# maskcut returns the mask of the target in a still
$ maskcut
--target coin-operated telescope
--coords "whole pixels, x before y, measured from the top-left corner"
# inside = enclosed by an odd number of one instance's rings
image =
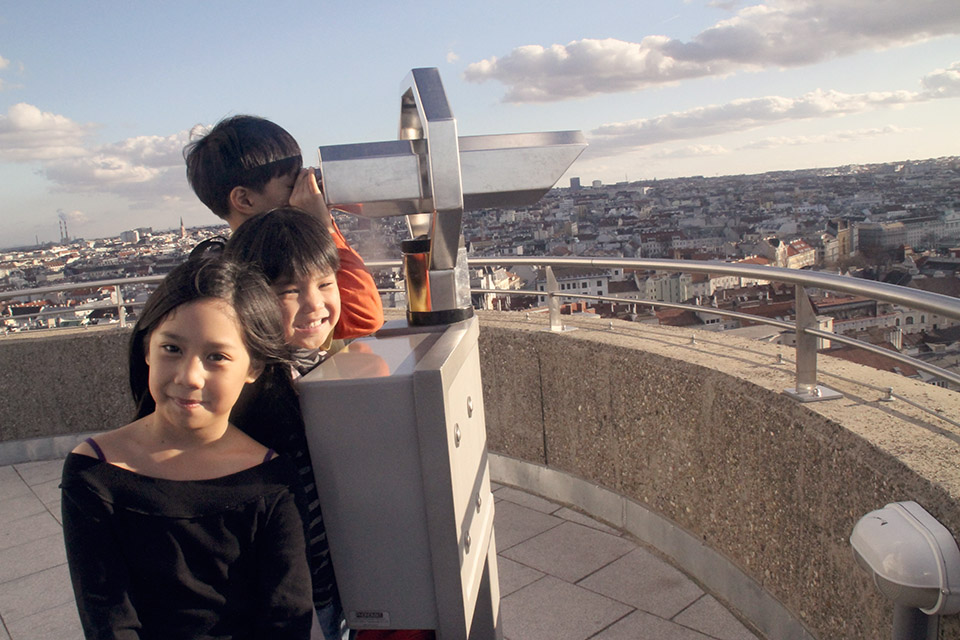
[[[300,397],[339,590],[351,628],[435,629],[440,640],[500,638],[499,595],[493,522],[494,502],[490,488],[478,344],[478,323],[470,303],[469,280],[461,229],[464,210],[534,204],[551,188],[586,146],[580,131],[460,137],[436,68],[413,69],[401,86],[399,140],[320,147],[318,156],[327,206],[359,212],[364,217],[406,216],[411,236],[402,247],[408,306],[406,321],[389,322],[374,336],[355,341],[299,381]]]

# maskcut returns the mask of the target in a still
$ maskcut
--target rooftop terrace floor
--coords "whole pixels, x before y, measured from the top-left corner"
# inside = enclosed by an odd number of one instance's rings
[[[512,487],[495,485],[496,510],[495,529],[499,560],[502,624],[506,640],[757,640],[755,636],[712,596],[653,552],[614,529],[570,509]],[[62,536],[59,483],[62,459],[0,467],[0,640],[70,640],[83,638],[70,584]]]

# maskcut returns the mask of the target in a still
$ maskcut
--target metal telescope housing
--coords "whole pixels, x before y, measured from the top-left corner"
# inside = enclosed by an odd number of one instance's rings
[[[463,212],[470,209],[535,204],[586,147],[580,132],[566,132],[460,137],[436,69],[413,69],[401,87],[399,140],[319,148],[323,192],[328,206],[344,208],[365,217],[406,216],[411,238],[401,242],[407,295],[407,321],[389,321],[376,334],[357,339],[298,380],[300,404],[340,594],[349,627],[356,629],[434,629],[438,640],[500,640],[499,589],[494,528],[494,501],[490,485],[478,337],[480,327],[470,302],[466,254],[461,231]]]
[[[408,309],[408,320],[426,319],[423,324],[441,323],[470,317],[471,310],[461,230],[463,211],[492,207],[522,206],[536,203],[557,181],[587,145],[581,132],[571,131],[470,136],[458,137],[457,122],[448,103],[437,68],[413,69],[401,85],[401,108],[398,140],[379,142],[324,146],[318,149],[325,201],[330,208],[344,208],[370,218],[406,215],[412,238],[426,238],[429,248],[422,263],[428,270],[421,279],[428,291],[411,294],[408,283],[408,300],[419,299],[429,308]]]

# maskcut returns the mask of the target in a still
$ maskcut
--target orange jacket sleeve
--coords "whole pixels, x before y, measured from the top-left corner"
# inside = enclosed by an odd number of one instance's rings
[[[373,279],[359,254],[350,247],[334,221],[332,235],[339,253],[340,265],[337,275],[337,281],[341,302],[340,318],[334,329],[333,339],[346,339],[359,337],[371,334],[380,328],[384,321],[381,299]]]

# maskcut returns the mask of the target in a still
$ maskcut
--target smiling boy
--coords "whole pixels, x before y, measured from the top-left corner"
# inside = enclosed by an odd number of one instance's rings
[[[335,326],[342,312],[336,274],[341,262],[339,252],[329,232],[315,216],[291,207],[281,207],[250,218],[233,233],[224,250],[224,258],[256,267],[265,277],[279,301],[285,342],[290,346],[297,374],[304,374],[324,360],[332,348]],[[279,397],[272,398],[271,404],[292,404],[297,407],[294,419],[276,419],[275,426],[286,425],[279,450],[292,456],[296,462],[306,504],[304,521],[308,529],[308,550],[313,579],[314,601],[325,640],[337,640],[342,615],[311,463],[297,400]]]
[[[279,302],[282,313],[286,344],[291,346],[298,363],[313,363],[297,366],[302,374],[319,363],[333,346],[335,329],[342,314],[340,290],[336,284],[341,254],[329,232],[316,217],[294,207],[282,207],[248,219],[231,237],[224,251],[224,256],[235,261],[256,266],[266,277]]]

